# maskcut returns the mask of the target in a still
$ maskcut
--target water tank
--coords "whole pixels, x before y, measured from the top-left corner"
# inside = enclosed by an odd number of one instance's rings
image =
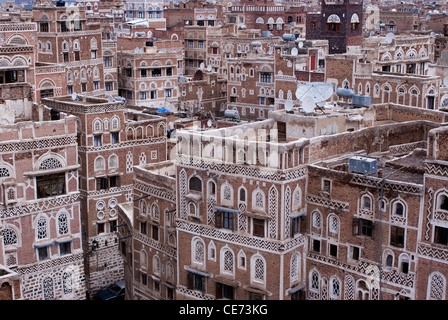
[[[283,34],[282,39],[286,41],[295,41],[296,38],[294,34]]]
[[[272,37],[272,33],[269,31],[262,31],[261,36],[261,37],[265,38],[269,38]]]
[[[363,174],[371,174],[376,173],[378,168],[376,159],[367,157],[359,156],[354,156],[350,158],[349,159],[348,167],[350,172],[358,173]]]
[[[351,98],[352,97],[356,94],[355,93],[352,89],[340,88],[336,90],[336,92],[338,96]]]
[[[239,114],[237,110],[233,110],[227,109],[229,110],[225,110],[224,115],[225,117],[236,118],[234,119],[239,119]]]
[[[371,97],[369,96],[358,95],[354,95],[352,98],[352,104],[358,106],[370,106],[371,104]]]

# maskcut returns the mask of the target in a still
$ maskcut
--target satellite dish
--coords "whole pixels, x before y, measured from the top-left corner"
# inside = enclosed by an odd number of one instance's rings
[[[110,95],[109,94],[108,101],[110,103],[114,102],[114,98]]]
[[[298,49],[294,47],[294,48],[291,49],[291,55],[293,56],[297,56],[298,52]]]
[[[140,51],[138,47],[137,46],[134,50],[134,54],[136,54],[140,53]]]
[[[302,108],[305,113],[310,113],[314,111],[315,106],[315,102],[314,98],[310,95],[307,95],[303,97],[302,102]]]
[[[394,35],[393,33],[388,33],[387,35],[386,33],[385,40],[386,38],[386,43],[388,44],[392,43],[392,40],[393,42],[395,36]]]
[[[71,96],[71,100],[74,101],[78,100],[78,96],[74,91]]]
[[[200,65],[200,69],[204,69],[205,68],[205,64],[202,62]]]
[[[288,111],[292,111],[293,107],[293,101],[291,100],[287,100],[284,105],[285,106],[285,110]]]
[[[301,48],[303,47],[303,43],[301,40],[298,44],[298,47]]]
[[[207,122],[207,126],[210,127],[212,126],[212,122],[210,118]]]
[[[448,76],[444,78],[443,83],[444,85],[448,87]]]
[[[212,71],[212,66],[210,65],[207,66],[207,71],[210,72]]]
[[[333,88],[330,84],[323,82],[306,82],[308,83],[301,84],[297,87],[296,94],[296,98],[303,103],[303,99],[307,96],[311,96],[314,100],[316,102],[326,101],[328,99],[333,95]]]

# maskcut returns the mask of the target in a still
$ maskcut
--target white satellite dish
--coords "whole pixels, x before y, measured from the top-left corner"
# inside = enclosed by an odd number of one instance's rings
[[[207,66],[207,71],[210,72],[212,71],[212,66],[210,65]]]
[[[200,69],[204,69],[205,68],[205,64],[202,62],[200,65]]]
[[[291,49],[291,55],[293,56],[297,56],[298,52],[298,49],[294,47],[294,48]]]
[[[110,103],[114,102],[114,98],[110,95],[108,97],[108,102]]]
[[[74,101],[78,100],[78,96],[74,91],[71,96],[71,100]]]
[[[447,88],[448,86],[448,76],[444,78],[443,83]]]
[[[333,94],[333,88],[330,84],[323,82],[309,82],[298,85],[296,92],[296,98],[303,102],[303,98],[307,96],[313,97],[314,101],[317,102],[325,101],[330,98]]]
[[[389,32],[391,33],[386,34],[385,39],[387,44],[391,44],[394,38],[395,37],[393,33]]]
[[[291,100],[287,100],[284,105],[285,106],[285,110],[288,111],[292,111],[293,107],[293,101]]]
[[[307,95],[303,97],[302,102],[302,108],[303,112],[308,113],[310,113],[314,111],[315,106],[315,102],[314,98],[310,95]]]
[[[207,122],[207,126],[210,127],[212,126],[212,122],[210,118]]]
[[[298,44],[298,47],[301,48],[303,47],[303,43],[301,40]]]
[[[137,46],[134,50],[134,54],[136,54],[140,53],[140,51],[138,47]]]

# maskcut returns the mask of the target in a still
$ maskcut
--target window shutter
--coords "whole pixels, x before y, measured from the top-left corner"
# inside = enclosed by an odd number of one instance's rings
[[[222,228],[222,212],[220,211],[216,211],[215,214],[215,227],[218,228]]]
[[[188,272],[187,275],[187,288],[190,289],[194,289],[193,283],[194,279],[194,275],[190,272]]]
[[[359,218],[354,218],[353,221],[352,229],[353,231],[353,235],[359,235],[360,233],[360,222]]]
[[[398,245],[397,244],[396,237],[397,239],[397,228],[394,226],[392,226],[391,229],[390,244],[394,246]]]
[[[218,282],[216,284],[216,299],[221,299],[222,297],[222,284]]]
[[[201,279],[202,283],[202,287],[200,288],[202,288],[202,292],[205,293],[206,291],[206,277],[203,277],[202,275]]]

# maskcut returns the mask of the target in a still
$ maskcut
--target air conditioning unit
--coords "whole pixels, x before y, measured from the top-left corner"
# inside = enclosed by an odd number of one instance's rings
[[[378,168],[376,159],[367,157],[359,156],[354,156],[350,158],[349,157],[349,162],[348,167],[350,172],[358,173],[363,174],[373,174],[377,172]]]

